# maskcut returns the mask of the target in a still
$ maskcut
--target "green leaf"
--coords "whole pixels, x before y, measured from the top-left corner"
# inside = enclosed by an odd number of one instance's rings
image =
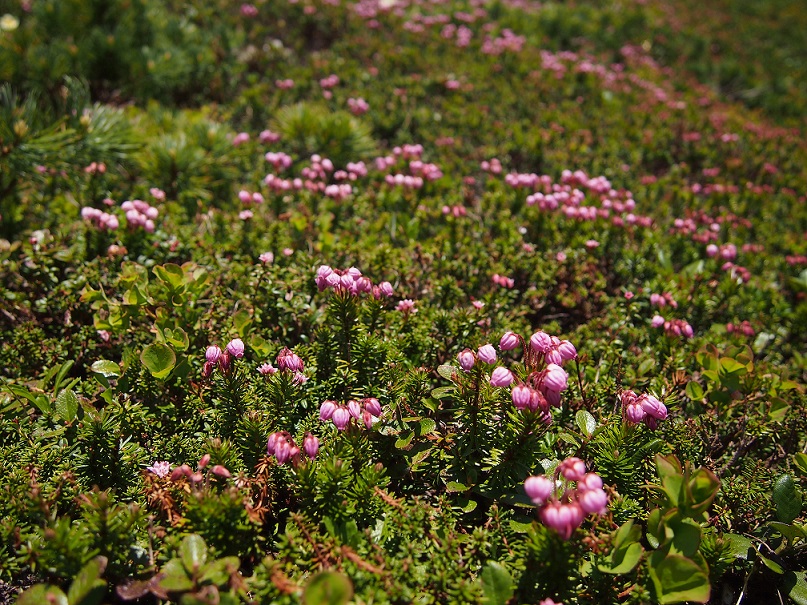
[[[306,605],[344,605],[353,597],[353,589],[352,584],[346,576],[340,573],[327,571],[321,572],[312,577],[304,589],[302,601]]]
[[[453,380],[453,375],[457,372],[457,368],[454,366],[446,364],[438,366],[437,371],[440,376],[448,380]]]
[[[794,455],[793,460],[794,463],[803,474],[807,474],[807,454],[799,452]]]
[[[633,542],[624,544],[612,550],[607,564],[600,564],[597,566],[599,570],[605,573],[622,575],[627,573],[634,569],[641,560],[644,550],[642,546],[637,542]]]
[[[800,514],[802,505],[802,495],[791,475],[786,474],[779,477],[776,482],[773,489],[772,499],[776,509],[777,518],[784,523],[790,523]]]
[[[464,492],[470,489],[471,487],[455,481],[451,481],[446,484],[446,488],[447,492],[452,493],[459,493]]]
[[[211,583],[218,586],[222,586],[228,583],[231,575],[237,572],[240,566],[240,561],[238,557],[234,556],[229,556],[214,561],[205,568],[201,580],[202,583]]]
[[[789,571],[785,575],[782,584],[787,595],[798,605],[807,605],[807,572],[802,571],[796,572]]]
[[[100,578],[107,566],[107,557],[100,556],[93,559],[82,568],[71,585],[67,595],[70,605],[98,605],[102,600],[106,592],[106,582]]]
[[[780,564],[772,559],[763,555],[760,553],[758,553],[760,558],[765,566],[775,573],[780,575],[784,573],[784,570]]]
[[[185,279],[184,273],[181,267],[172,263],[168,263],[162,266],[158,265],[153,268],[153,271],[157,278],[165,284],[171,290],[176,290],[183,286]]]
[[[686,557],[692,557],[698,550],[701,540],[701,527],[697,524],[686,519],[679,519],[668,523],[673,532],[673,537],[671,545],[671,550]]]
[[[160,379],[164,379],[170,374],[176,363],[176,355],[171,347],[162,343],[153,343],[145,348],[141,354],[140,358],[142,362],[155,378]]]
[[[404,433],[397,439],[395,443],[395,447],[399,449],[406,449],[411,443],[413,439],[415,434],[413,430],[409,430]]]
[[[617,529],[614,537],[613,544],[615,548],[628,543],[641,541],[641,527],[634,525],[634,520],[629,520]]]
[[[202,537],[196,534],[190,534],[184,538],[179,550],[179,555],[185,569],[190,573],[194,574],[199,571],[206,561],[207,555],[207,547]]]
[[[586,437],[591,437],[597,425],[596,419],[586,410],[579,410],[575,416],[575,421],[577,426]]]
[[[435,431],[436,427],[436,423],[433,419],[423,418],[419,423],[417,431],[419,437],[430,434]]]
[[[514,587],[512,577],[504,566],[494,561],[489,561],[485,566],[481,574],[481,580],[484,597],[484,602],[493,605],[505,605],[512,597],[514,593]]]
[[[247,309],[243,308],[235,312],[232,316],[233,324],[239,337],[244,338],[246,337],[253,322],[252,314]]]
[[[194,587],[194,583],[186,571],[180,559],[175,558],[168,561],[161,571],[162,576],[158,583],[160,588],[169,592],[182,592],[190,590]]]
[[[807,534],[805,533],[804,526],[789,524],[778,522],[769,522],[768,526],[777,531],[789,541],[791,545],[800,539],[802,540],[807,539]]]
[[[688,508],[695,514],[701,514],[706,512],[719,491],[719,479],[710,471],[704,468],[700,468],[693,473],[686,487],[687,503]]]
[[[749,551],[754,551],[753,543],[750,539],[742,535],[728,533],[730,534],[724,534],[724,539],[727,539],[729,543],[729,553],[732,557],[741,559],[748,560],[749,556]]]
[[[68,423],[72,422],[76,417],[79,406],[79,400],[75,393],[71,390],[67,390],[65,389],[60,392],[56,399],[55,407],[55,411],[58,417]]]
[[[671,554],[664,557],[662,552],[656,552],[650,559],[649,574],[654,586],[658,601],[661,605],[691,601],[698,603],[705,603],[709,600],[711,589],[707,574],[692,560],[680,555]]]
[[[167,343],[177,350],[183,351],[187,349],[189,345],[189,338],[186,332],[181,328],[166,328],[163,333]]]
[[[68,599],[64,592],[54,586],[49,586],[45,584],[38,584],[28,589],[20,595],[16,601],[17,605],[68,605]]]
[[[434,399],[439,399],[451,396],[455,391],[455,387],[451,386],[445,386],[441,387],[438,387],[432,390],[431,395]]]
[[[119,365],[113,361],[105,360],[98,360],[92,364],[91,369],[92,372],[99,374],[107,378],[112,377],[118,377],[122,374]]]
[[[729,357],[722,357],[719,362],[721,373],[742,375],[746,373],[747,369],[745,365]]]
[[[699,401],[703,399],[704,394],[703,389],[699,383],[695,381],[690,381],[687,385],[685,391],[686,396],[693,401]]]

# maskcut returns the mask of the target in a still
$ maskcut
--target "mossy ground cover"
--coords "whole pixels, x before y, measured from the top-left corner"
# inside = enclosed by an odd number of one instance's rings
[[[802,484],[807,473],[805,399],[807,324],[807,170],[805,70],[807,15],[795,2],[599,2],[332,0],[209,2],[0,0],[0,363],[0,589],[21,603],[668,603],[807,603]]]

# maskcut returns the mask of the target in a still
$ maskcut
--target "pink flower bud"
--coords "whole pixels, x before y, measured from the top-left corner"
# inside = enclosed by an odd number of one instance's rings
[[[186,463],[174,469],[169,479],[174,482],[179,480],[183,477],[189,477],[192,475],[192,471]]]
[[[365,410],[375,417],[380,417],[382,413],[382,409],[379,401],[375,398],[366,398],[363,402]]]
[[[209,378],[212,374],[216,366],[216,364],[212,362],[206,361],[203,366],[202,374],[204,378]]]
[[[557,348],[553,348],[545,353],[545,361],[550,364],[558,365],[562,364],[563,360],[561,354]]]
[[[346,428],[350,420],[351,415],[347,408],[343,407],[338,407],[333,413],[332,420],[337,429],[341,431]]]
[[[519,336],[512,331],[508,331],[501,337],[499,345],[500,350],[505,351],[513,350],[519,346],[520,342]]]
[[[258,367],[258,372],[263,376],[276,374],[277,370],[271,363],[265,363]]]
[[[303,370],[303,363],[300,357],[285,346],[278,355],[276,361],[280,370],[287,370],[293,372],[299,372]]]
[[[646,415],[640,403],[635,401],[624,406],[624,416],[627,421],[634,424],[637,424],[643,421]]]
[[[540,410],[547,416],[546,420],[551,423],[551,416],[549,416],[549,411],[550,403],[542,392],[533,389],[531,391],[531,395],[528,407],[533,412]],[[558,400],[556,407],[559,407],[559,397]]]
[[[458,358],[461,368],[466,372],[470,371],[473,367],[475,363],[476,359],[474,354],[471,350],[466,348],[458,354]]]
[[[553,347],[551,338],[548,334],[542,331],[538,331],[531,336],[530,341],[530,346],[535,352],[542,353],[548,352]]]
[[[550,479],[544,476],[531,476],[526,479],[524,485],[525,492],[534,504],[543,504],[554,491],[554,484]]]
[[[657,314],[652,318],[651,322],[651,326],[654,328],[658,328],[664,325],[665,323],[665,319],[661,316]]]
[[[553,391],[560,392],[567,388],[567,384],[568,376],[565,370],[557,364],[549,363],[546,367],[543,373],[543,377],[541,383],[545,388]]]
[[[513,387],[511,394],[513,403],[516,408],[520,410],[525,410],[529,405],[533,391],[534,390],[527,386],[522,384]]]
[[[574,481],[580,481],[586,474],[586,467],[584,461],[576,457],[570,457],[562,462],[559,467],[560,472],[567,480]]]
[[[209,464],[211,458],[210,454],[204,454],[200,459],[197,466],[197,470],[201,471],[202,470]]]
[[[347,408],[351,416],[358,419],[361,415],[361,407],[357,401],[351,399],[347,403]]]
[[[511,371],[503,367],[497,367],[490,376],[490,384],[495,387],[507,387],[513,382],[514,376]]]
[[[603,483],[601,477],[595,473],[589,472],[584,475],[577,483],[577,487],[578,491],[582,491],[602,489]]]
[[[244,351],[245,347],[243,342],[239,337],[230,341],[227,345],[227,351],[234,357],[238,359],[242,358],[244,355]]]
[[[211,471],[215,475],[222,478],[230,478],[231,474],[229,470],[225,467],[221,465],[214,465]]]
[[[567,361],[572,360],[577,358],[577,352],[575,347],[570,341],[566,340],[562,340],[559,344],[557,348],[563,360],[563,361]]]
[[[332,400],[326,400],[321,404],[320,411],[320,420],[325,421],[330,420],[338,406],[336,402]]]
[[[667,409],[658,399],[651,395],[647,394],[641,396],[638,400],[644,412],[650,416],[657,420],[663,420],[667,418]]]
[[[381,293],[386,297],[391,297],[393,294],[393,288],[390,282],[384,281],[379,284],[379,288]]]
[[[281,434],[278,438],[275,447],[274,454],[277,460],[278,464],[283,465],[289,460],[290,460],[293,454],[292,450],[293,444],[289,442],[285,435]]]
[[[497,356],[495,348],[490,344],[485,344],[478,349],[477,356],[480,360],[488,364],[492,364],[496,362]]]
[[[205,357],[208,362],[215,364],[221,356],[222,352],[221,348],[215,345],[213,345],[206,348]]]
[[[280,433],[276,432],[271,434],[268,438],[267,443],[267,451],[268,455],[274,455],[277,443]]]
[[[304,437],[303,444],[303,450],[308,457],[313,460],[316,456],[318,452],[319,446],[319,439],[315,436],[309,432],[307,432]]]
[[[578,502],[583,511],[588,514],[604,514],[607,510],[607,504],[608,500],[607,495],[602,489],[593,489],[580,492],[578,492]]]

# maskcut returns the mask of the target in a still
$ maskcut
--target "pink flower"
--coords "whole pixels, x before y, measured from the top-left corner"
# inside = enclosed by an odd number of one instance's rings
[[[602,489],[603,483],[601,477],[595,473],[590,472],[585,474],[582,478],[577,481],[577,488],[579,491],[596,490]]]
[[[466,348],[458,354],[458,360],[462,369],[467,372],[471,370],[475,364],[476,358],[474,354],[471,350]]]
[[[316,456],[318,452],[319,448],[319,439],[315,436],[309,432],[307,432],[304,437],[303,444],[303,450],[308,457],[313,460]]]
[[[534,504],[543,504],[554,491],[554,482],[545,476],[531,476],[526,479],[524,485],[525,492]]]
[[[541,385],[550,390],[560,392],[566,389],[567,385],[568,376],[564,369],[556,364],[551,363],[546,366],[542,380]]]
[[[386,297],[391,297],[393,294],[393,288],[390,282],[384,281],[379,284],[379,289],[380,293]]]
[[[646,415],[640,403],[634,401],[624,406],[624,416],[627,421],[634,424],[638,424],[642,422]]]
[[[512,400],[515,407],[520,410],[524,410],[530,406],[530,402],[532,397],[533,389],[523,384],[513,387],[511,394]]]
[[[570,457],[563,461],[559,466],[559,470],[565,479],[572,481],[578,481],[584,478],[586,474],[586,467],[584,461],[576,457]]]
[[[494,347],[490,344],[485,344],[478,349],[477,356],[480,360],[487,364],[491,364],[495,363],[497,359],[497,355]]]
[[[562,504],[558,502],[549,502],[540,512],[541,521],[547,526],[555,530],[563,540],[568,540],[574,531],[579,525],[584,517],[584,513],[581,507],[576,503]]]
[[[603,514],[606,512],[608,499],[607,495],[603,489],[592,489],[578,492],[578,502],[583,511],[588,514]]]
[[[265,264],[269,264],[273,263],[274,259],[274,254],[271,252],[265,252],[260,255],[259,258],[260,261]]]
[[[212,473],[217,476],[223,478],[230,478],[231,474],[229,470],[225,467],[221,465],[214,465],[211,470]]]
[[[562,340],[557,347],[563,361],[567,361],[572,360],[577,358],[577,352],[575,347],[570,341],[566,340]]]
[[[274,375],[278,370],[270,363],[265,363],[258,367],[258,372],[262,375],[266,376],[267,375]]]
[[[303,362],[300,357],[291,351],[288,347],[284,347],[278,355],[276,361],[280,370],[285,370],[293,372],[299,372],[303,370]]]
[[[531,336],[530,341],[530,346],[535,352],[542,353],[548,352],[553,346],[550,335],[542,331],[538,331]]]
[[[338,406],[337,402],[330,400],[326,400],[321,404],[320,411],[320,417],[319,415],[321,421],[326,421],[331,419]]]
[[[228,343],[226,348],[229,353],[234,357],[238,359],[242,358],[244,355],[245,346],[243,342],[240,338],[237,338],[232,340]]]
[[[345,430],[350,420],[350,413],[346,407],[340,406],[333,413],[332,420],[337,429],[341,431]]]
[[[663,420],[667,418],[667,407],[655,397],[649,394],[643,395],[637,400],[646,414],[657,420]]]
[[[507,351],[512,350],[518,347],[520,343],[520,339],[518,335],[511,331],[507,331],[501,338],[500,341],[499,346],[502,351]]]
[[[205,354],[206,360],[211,363],[215,364],[219,359],[222,354],[221,348],[215,345],[207,347]]]
[[[652,318],[651,322],[651,326],[654,328],[658,328],[663,326],[665,322],[665,319],[661,316],[657,314]]]
[[[514,376],[511,371],[503,367],[497,367],[490,376],[490,384],[495,387],[507,387],[513,382]]]
[[[382,409],[379,401],[375,398],[367,398],[362,401],[365,410],[375,417],[380,417],[382,413]]]
[[[156,462],[151,466],[150,466],[145,469],[154,474],[159,478],[163,478],[169,474],[170,468],[170,463],[166,461],[159,461],[161,462]]]
[[[405,315],[409,315],[411,313],[417,313],[417,309],[415,307],[415,302],[410,299],[405,299],[400,301],[396,307],[396,310],[401,312]]]

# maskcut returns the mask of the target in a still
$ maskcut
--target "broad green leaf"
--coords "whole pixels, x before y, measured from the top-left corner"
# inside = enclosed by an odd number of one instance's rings
[[[438,366],[437,371],[440,376],[448,380],[452,380],[453,375],[457,372],[457,368],[454,366],[446,364]]]
[[[419,437],[430,434],[435,431],[436,427],[436,423],[433,419],[423,418],[419,423],[417,431]]]
[[[505,605],[512,598],[514,591],[513,579],[505,567],[498,563],[490,560],[485,566],[481,574],[481,580],[484,597],[484,602],[490,605]]]
[[[579,410],[575,416],[575,421],[577,426],[586,437],[590,437],[596,428],[597,424],[596,420],[587,410]]]
[[[769,522],[768,526],[777,531],[783,536],[792,544],[797,541],[806,539],[807,537],[803,526],[778,522]]]
[[[101,602],[106,592],[106,582],[100,578],[106,569],[107,561],[107,557],[99,556],[92,560],[83,567],[73,581],[67,594],[70,605],[96,605]]]
[[[700,468],[693,473],[686,487],[687,496],[689,501],[687,506],[696,514],[705,513],[713,500],[716,496],[719,489],[719,479],[710,471],[704,468]]]
[[[772,559],[763,555],[760,553],[758,553],[760,560],[762,560],[763,564],[776,574],[783,574],[784,570],[780,564]]]
[[[202,583],[208,582],[220,586],[227,584],[231,575],[237,572],[240,566],[240,561],[238,557],[234,556],[229,556],[214,561],[205,568],[201,580]]]
[[[642,546],[637,542],[625,544],[613,550],[608,561],[597,566],[599,570],[605,573],[622,575],[628,573],[634,569],[641,560],[644,550]]]
[[[183,565],[189,573],[196,573],[205,564],[207,557],[207,547],[202,537],[196,534],[190,534],[185,537],[179,549],[179,554]]]
[[[699,383],[695,381],[690,381],[687,385],[685,391],[686,395],[690,400],[695,401],[699,401],[703,399],[704,394],[703,389]]]
[[[798,605],[807,605],[807,572],[801,571],[795,572],[789,571],[784,576],[782,584],[787,595]]]
[[[633,520],[629,520],[621,526],[618,529],[615,534],[613,544],[615,548],[628,543],[641,541],[641,529],[639,526],[635,525]]]
[[[189,338],[186,332],[181,328],[166,328],[164,331],[164,335],[166,342],[174,348],[180,351],[185,351],[189,345]]]
[[[650,559],[649,574],[654,586],[658,602],[663,605],[688,601],[699,603],[705,603],[709,600],[711,589],[707,574],[692,560],[680,555],[671,554],[664,557],[662,553],[658,552]]]
[[[153,271],[157,278],[172,290],[176,290],[183,286],[185,279],[184,273],[181,267],[172,263],[166,263],[168,264],[153,266]]]
[[[413,439],[415,434],[413,430],[405,431],[395,442],[395,447],[399,449],[404,449],[408,447],[411,443]]]
[[[445,386],[441,387],[438,387],[432,390],[431,397],[438,399],[444,398],[452,395],[455,391],[455,387],[451,386]]]
[[[164,379],[170,374],[176,363],[176,355],[171,347],[163,343],[153,343],[145,348],[141,354],[140,358],[142,362],[155,378],[160,379]]]
[[[243,308],[232,314],[233,325],[239,337],[244,338],[246,337],[253,322],[252,314],[247,309]]]
[[[769,403],[768,418],[774,422],[782,422],[790,409],[790,405],[783,399],[779,397],[772,397]]]
[[[464,492],[470,489],[471,487],[455,481],[451,481],[446,484],[446,490],[450,493],[455,493]]]
[[[723,538],[728,540],[730,546],[729,553],[735,558],[747,560],[749,557],[749,551],[754,551],[753,542],[747,537],[742,535],[728,533],[730,534],[724,534]]]
[[[38,584],[28,589],[20,595],[16,601],[17,605],[68,605],[68,599],[64,592],[54,586],[49,586],[45,584]]]
[[[776,509],[777,518],[784,523],[790,523],[800,514],[802,505],[802,495],[791,475],[786,474],[779,477],[774,485],[772,499]]]
[[[686,519],[682,519],[669,524],[673,532],[673,537],[671,545],[672,551],[676,552],[686,557],[692,557],[699,548],[701,540],[701,530],[700,526]]]
[[[112,377],[117,377],[121,375],[121,371],[119,365],[113,361],[105,360],[98,360],[92,364],[91,369],[92,372],[99,374],[107,378]]]
[[[168,561],[161,571],[162,576],[159,581],[159,587],[168,592],[182,592],[190,590],[194,587],[193,581],[189,576],[184,567],[181,560],[176,558]]]
[[[56,399],[55,406],[55,413],[65,422],[69,423],[75,420],[79,406],[79,400],[75,393],[71,390],[67,390],[65,389],[60,392]]]
[[[302,599],[304,605],[344,605],[353,597],[353,589],[352,584],[346,576],[337,572],[327,571],[321,572],[312,577],[304,588]]]
[[[744,375],[747,371],[746,366],[734,359],[727,357],[720,358],[720,373]]]
[[[807,474],[807,454],[799,452],[794,455],[793,461],[798,468],[802,473]]]

